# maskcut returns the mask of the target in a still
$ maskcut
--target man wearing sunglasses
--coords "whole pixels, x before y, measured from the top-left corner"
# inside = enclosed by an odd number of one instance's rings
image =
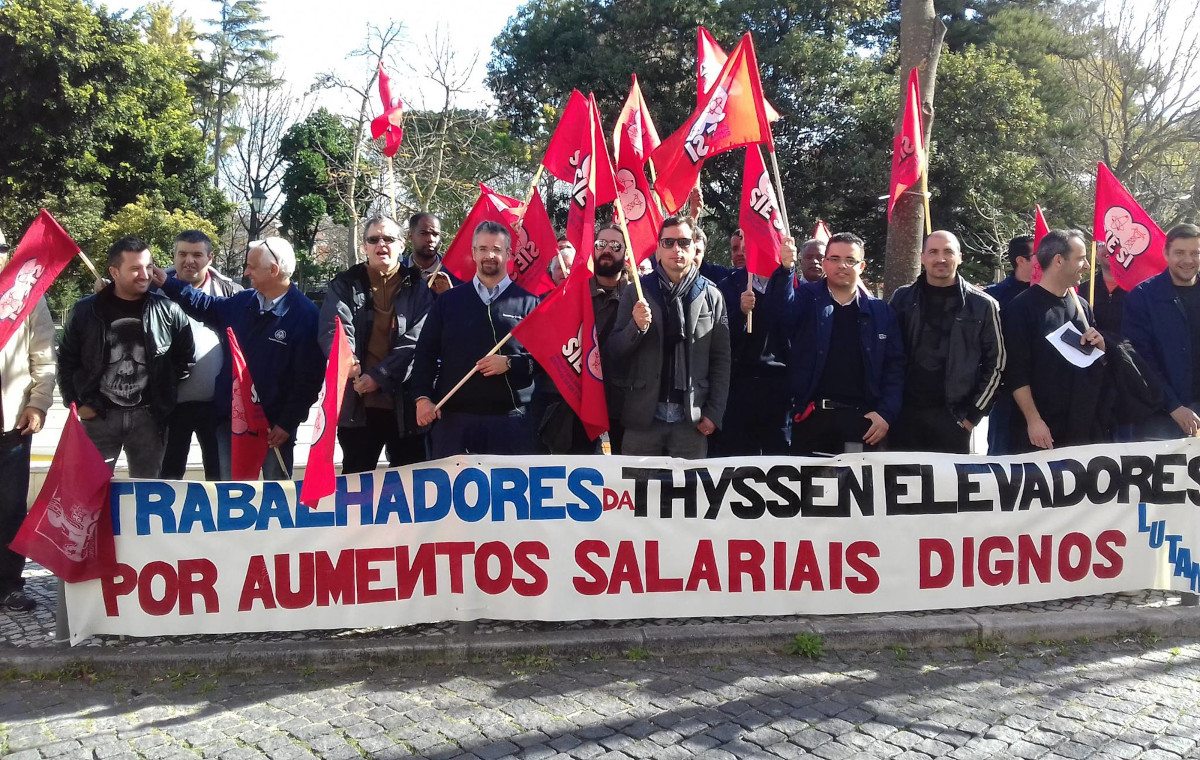
[[[273,452],[268,452],[261,466],[264,480],[291,479],[295,430],[306,420],[323,384],[326,363],[317,339],[318,309],[291,281],[297,263],[293,247],[281,237],[270,237],[250,242],[244,274],[251,287],[228,297],[211,296],[154,266],[153,279],[163,292],[193,317],[222,332],[231,327],[248,365],[258,398],[269,423],[268,445],[279,450],[286,473]],[[218,418],[217,436],[222,480],[231,478],[231,433],[232,360],[225,345],[221,371],[216,384],[212,407]]]
[[[362,240],[365,263],[356,264],[332,279],[321,308],[320,343],[327,356],[334,340],[334,316],[340,317],[355,359],[338,421],[338,438],[343,454],[342,473],[366,472],[375,469],[385,448],[390,468],[426,460],[426,437],[416,423],[415,402],[407,390],[416,344],[435,295],[417,268],[404,266],[400,259],[401,242],[398,223],[388,217],[375,217],[365,222]]]
[[[728,320],[725,302],[716,286],[700,274],[694,255],[692,220],[677,215],[666,218],[660,228],[656,272],[641,278],[645,300],[638,300],[635,288],[627,288],[621,297],[611,334],[604,348],[606,375],[611,376],[620,399],[621,419],[625,427],[621,454],[648,456],[665,455],[686,458],[704,458],[708,449],[707,439],[723,420],[730,380],[730,349]]]
[[[830,238],[822,264],[826,277],[822,281],[802,283],[798,288],[775,288],[775,308],[779,309],[791,344],[788,363],[792,401],[791,453],[800,456],[839,454],[851,451],[876,450],[884,441],[889,429],[900,413],[906,365],[904,347],[894,311],[886,302],[871,296],[858,284],[865,265],[864,240],[852,233],[840,233]],[[781,248],[781,266],[771,278],[792,280],[795,261],[795,246]]]

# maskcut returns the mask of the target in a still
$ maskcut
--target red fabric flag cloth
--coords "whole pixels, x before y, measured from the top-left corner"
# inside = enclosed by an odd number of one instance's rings
[[[699,26],[698,31],[697,42],[698,46],[697,65],[697,105],[701,102],[716,81],[717,76],[728,59],[727,55],[724,50],[715,40],[705,27]],[[779,112],[764,98],[763,107],[769,122],[773,123],[780,118]]]
[[[9,548],[38,563],[66,582],[75,583],[110,576],[116,571],[115,548],[109,494],[111,474],[99,451],[86,435],[73,403],[42,488]]]
[[[1166,237],[1163,232],[1118,180],[1104,163],[1098,164],[1094,222],[1094,238],[1109,258],[1110,270],[1117,285],[1126,291],[1132,290],[1136,285],[1166,269],[1165,249]]]
[[[378,139],[383,136],[387,136],[383,150],[384,155],[390,157],[394,156],[401,144],[403,136],[402,122],[403,114],[403,104],[399,97],[392,95],[390,79],[386,74],[380,62],[378,71],[379,91],[381,101],[383,108],[383,113],[371,121],[371,130],[373,139]]]
[[[335,338],[328,359],[324,384],[316,403],[318,411],[314,426],[305,473],[299,496],[300,503],[310,507],[317,507],[321,499],[334,493],[336,486],[333,458],[340,409],[346,392],[349,373],[354,361],[354,353],[349,344],[340,318],[335,316]]]
[[[626,217],[635,263],[639,263],[656,251],[658,234],[663,215],[651,192],[644,167],[650,153],[660,142],[640,90],[635,73],[630,92],[620,114],[612,136],[618,196]]]
[[[894,139],[892,165],[888,206],[888,218],[890,222],[893,209],[899,197],[909,188],[915,186],[926,169],[926,154],[923,142],[923,130],[921,112],[921,102],[917,69],[910,70],[905,93],[904,110],[900,132]]]
[[[267,441],[269,424],[258,398],[248,366],[232,328],[226,328],[232,361],[231,446],[231,477],[235,480],[258,480],[269,447]]]
[[[42,209],[22,238],[16,250],[0,274],[0,348],[4,347],[63,269],[81,249],[46,210]]]
[[[657,172],[655,187],[667,213],[674,213],[682,207],[698,181],[704,160],[712,156],[730,149],[763,142],[773,149],[769,123],[763,105],[761,84],[756,57],[751,39],[748,33],[739,42],[702,102],[684,124],[653,151],[650,158]]]
[[[780,249],[784,236],[784,230],[774,190],[759,146],[747,146],[744,164],[739,222],[742,234],[747,270],[753,274],[768,277],[780,266]]]
[[[594,216],[585,220],[585,209],[589,208],[589,196],[593,196],[591,206],[593,215],[595,206],[614,202],[618,196],[612,163],[606,146],[593,99],[574,90],[547,147],[542,163],[552,175],[571,184],[566,231],[566,236],[578,253],[586,248],[590,257],[592,238],[594,234]]]
[[[819,219],[812,234],[812,238],[824,243],[828,243],[832,235],[827,225],[824,221]]]
[[[483,221],[493,221],[504,225],[512,236],[512,257],[509,263],[509,273],[515,282],[535,295],[542,295],[554,287],[546,269],[551,257],[557,255],[557,239],[540,195],[535,192],[523,218],[520,230],[513,229],[521,203],[517,199],[497,193],[481,183],[479,197],[443,255],[443,267],[464,282],[475,276],[476,270],[471,250],[473,230]]]
[[[1042,239],[1050,230],[1039,204],[1035,206],[1035,220],[1033,250],[1036,255],[1036,250]],[[1041,266],[1035,254],[1031,259],[1032,268],[1031,271],[1031,284],[1037,284],[1042,279],[1043,273]]]

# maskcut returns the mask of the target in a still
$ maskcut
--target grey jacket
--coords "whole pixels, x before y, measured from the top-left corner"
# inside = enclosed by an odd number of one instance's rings
[[[604,370],[616,392],[622,397],[621,420],[627,429],[647,430],[653,421],[660,393],[664,345],[662,327],[665,321],[665,305],[654,273],[641,277],[642,289],[651,310],[651,323],[643,334],[632,319],[632,309],[637,300],[636,288],[631,287],[624,289],[610,336],[603,348]],[[721,427],[728,396],[731,366],[730,339],[726,305],[718,288],[701,275],[686,298],[688,386],[685,408],[686,419],[697,425],[704,416]]]

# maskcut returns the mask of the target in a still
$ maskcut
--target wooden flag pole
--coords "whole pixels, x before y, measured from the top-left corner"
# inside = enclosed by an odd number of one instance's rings
[[[1091,244],[1089,287],[1089,304],[1094,310],[1095,306],[1095,297],[1096,267],[1097,263],[1096,256],[1096,243],[1094,239]]]
[[[786,237],[791,237],[790,230],[790,225],[788,219],[779,169],[775,150],[773,144],[771,144],[768,151],[771,161],[771,165],[773,170],[779,209],[784,226],[784,232]]]
[[[393,160],[391,156],[386,156],[388,175],[388,190],[390,201],[392,219],[395,220],[397,213],[395,193],[395,186],[393,166]]]
[[[636,255],[631,245],[631,239],[628,231],[627,220],[619,195],[614,201],[619,224],[623,237],[626,250],[626,262],[630,270],[632,280],[639,300],[645,300],[637,270]]]
[[[927,237],[932,234],[929,196],[927,179],[928,167],[928,162],[922,174],[922,195],[924,206],[924,215],[926,235]]]
[[[434,412],[438,411],[479,369],[475,366],[434,406]],[[509,332],[482,358],[494,355],[511,339],[513,333]]]
[[[271,449],[274,453],[280,468],[284,475],[285,479],[291,480],[292,477],[287,468],[278,447],[271,447]]]
[[[753,328],[753,311],[751,311],[746,314],[746,330],[747,334],[752,334]],[[752,293],[753,275],[746,267],[747,279],[746,293]]]
[[[88,269],[89,269],[96,279],[103,279],[95,265],[85,253],[79,249],[78,254]]]

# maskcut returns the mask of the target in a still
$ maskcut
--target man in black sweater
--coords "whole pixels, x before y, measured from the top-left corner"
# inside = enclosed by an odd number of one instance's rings
[[[524,413],[531,394],[532,359],[520,344],[511,338],[495,354],[488,354],[537,304],[537,298],[508,278],[506,267],[512,251],[509,231],[498,223],[487,221],[476,227],[472,240],[472,253],[477,269],[475,277],[437,297],[416,346],[411,382],[416,402],[417,423],[422,426],[435,423],[431,431],[431,452],[433,460],[461,453],[490,454],[520,454],[534,451]],[[465,384],[450,396],[451,388],[470,374]],[[441,408],[435,410],[436,401],[449,396]]]

